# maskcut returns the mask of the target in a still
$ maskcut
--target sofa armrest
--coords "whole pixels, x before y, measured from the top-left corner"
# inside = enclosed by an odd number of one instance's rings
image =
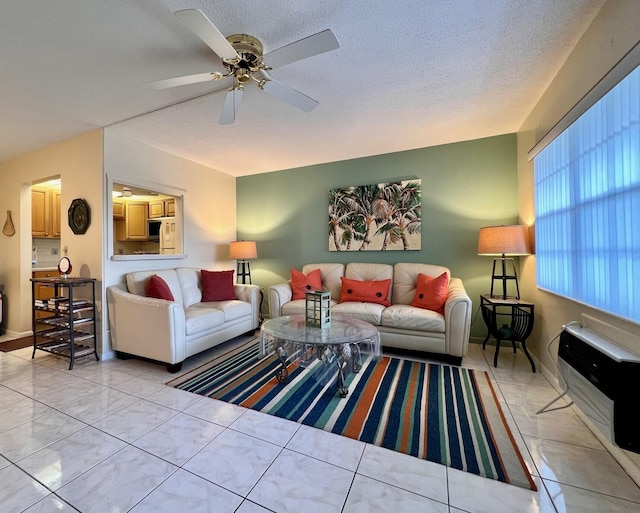
[[[234,284],[234,290],[236,299],[250,303],[252,306],[252,324],[254,329],[259,327],[261,300],[262,300],[260,288],[258,285],[244,284]]]
[[[271,319],[282,316],[281,307],[292,299],[292,293],[290,281],[287,282],[269,286],[268,291],[269,315]]]
[[[129,354],[148,358],[170,364],[174,364],[184,361],[186,357],[186,335],[184,310],[181,305],[175,302],[136,295],[128,292],[125,285],[115,285],[107,288],[107,297],[110,334],[112,349]]]
[[[462,281],[458,278],[450,278],[449,289],[445,305],[445,341],[447,354],[454,356],[462,357],[467,354],[469,340],[472,310],[472,304],[471,300],[467,294]]]

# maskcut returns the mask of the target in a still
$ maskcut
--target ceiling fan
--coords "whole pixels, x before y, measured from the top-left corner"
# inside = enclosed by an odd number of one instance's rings
[[[209,81],[223,81],[224,85],[221,89],[230,85],[219,120],[219,124],[231,124],[235,120],[244,88],[247,83],[255,82],[260,89],[306,112],[310,111],[318,105],[317,101],[294,89],[272,78],[268,72],[274,68],[339,48],[339,44],[334,34],[328,29],[297,41],[263,55],[263,45],[258,39],[246,34],[236,34],[225,37],[200,9],[196,9],[179,10],[175,14],[184,25],[189,28],[221,58],[227,73],[208,72],[166,79],[147,83],[147,89],[156,90]]]

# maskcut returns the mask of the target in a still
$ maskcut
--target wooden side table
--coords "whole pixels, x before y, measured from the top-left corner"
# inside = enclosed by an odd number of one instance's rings
[[[516,350],[516,342],[520,342],[523,351],[531,364],[532,372],[536,372],[535,364],[526,347],[526,340],[529,336],[533,328],[534,316],[534,304],[520,299],[512,298],[493,297],[489,295],[481,295],[481,310],[483,319],[488,329],[488,333],[483,343],[483,350],[492,335],[496,340],[496,348],[494,356],[494,368],[497,364],[501,341],[506,340],[511,341],[515,354]]]

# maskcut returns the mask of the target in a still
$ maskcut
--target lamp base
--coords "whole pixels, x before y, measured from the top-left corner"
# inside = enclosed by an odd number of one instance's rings
[[[237,278],[236,282],[239,284],[252,284],[251,278],[251,274],[249,261],[245,260],[238,260],[237,265]]]
[[[519,289],[518,278],[514,258],[506,258],[504,254],[502,257],[494,259],[493,264],[491,283],[491,290],[490,294],[491,298],[496,298],[505,300],[511,297],[516,299],[520,299],[520,294]],[[507,296],[507,283],[511,280],[515,281],[516,292],[516,296]],[[494,282],[497,280],[502,282],[502,294],[494,294]],[[506,261],[510,261],[513,270],[513,274],[507,274],[506,265]],[[500,270],[501,274],[496,274],[496,264],[500,261]]]

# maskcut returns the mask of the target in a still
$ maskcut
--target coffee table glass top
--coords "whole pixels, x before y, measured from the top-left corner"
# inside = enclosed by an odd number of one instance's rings
[[[364,321],[348,317],[332,316],[331,324],[328,328],[307,327],[304,314],[280,317],[265,321],[261,328],[262,349],[264,354],[266,350],[264,342],[265,335],[272,337],[289,341],[317,345],[340,344],[366,342],[370,347],[371,354],[377,357],[381,355],[379,334],[376,327]]]
[[[344,398],[349,393],[344,377],[350,372],[358,373],[362,367],[361,353],[363,349],[377,359],[381,356],[379,332],[376,327],[364,321],[352,318],[338,316],[331,318],[331,326],[323,328],[307,326],[304,314],[280,317],[266,321],[261,328],[261,356],[265,356],[271,347],[279,359],[281,365],[275,377],[280,384],[286,382],[289,374],[288,368],[289,357],[294,355],[294,361],[304,368],[316,361],[334,368],[337,376],[337,393]]]

